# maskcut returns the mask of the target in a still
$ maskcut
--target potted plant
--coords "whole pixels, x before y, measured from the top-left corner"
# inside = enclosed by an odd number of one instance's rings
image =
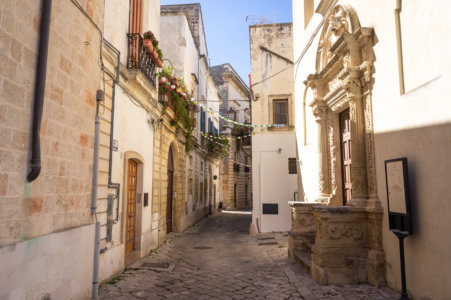
[[[143,46],[150,55],[152,60],[155,64],[156,66],[161,68],[163,66],[162,59],[162,52],[161,50],[158,46],[159,42],[151,31],[148,31],[143,34]]]

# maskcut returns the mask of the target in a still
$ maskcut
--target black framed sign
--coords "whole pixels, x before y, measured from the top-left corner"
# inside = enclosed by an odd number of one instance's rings
[[[408,169],[407,158],[404,157],[385,161],[386,188],[387,190],[387,199],[389,218],[389,222],[390,230],[406,231],[410,234],[412,233],[411,218],[411,207],[408,174]]]

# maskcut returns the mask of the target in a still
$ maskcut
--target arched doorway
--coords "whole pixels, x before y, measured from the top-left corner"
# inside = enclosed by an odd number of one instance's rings
[[[172,148],[169,148],[168,161],[167,175],[168,177],[167,196],[166,215],[166,231],[167,233],[172,232],[173,228],[172,229],[173,207],[173,195],[174,187],[173,189],[174,169],[174,164]]]

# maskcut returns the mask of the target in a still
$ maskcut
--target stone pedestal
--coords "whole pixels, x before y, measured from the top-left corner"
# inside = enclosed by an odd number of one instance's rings
[[[296,202],[289,202],[291,211],[292,225],[292,229],[288,233],[288,256],[295,261],[308,272],[310,272],[311,262],[311,248],[314,244],[316,231],[313,207],[319,206],[323,205],[318,203]]]
[[[312,276],[318,283],[326,285],[331,284],[352,284],[368,282],[373,285],[378,286],[384,283],[384,276],[385,271],[384,266],[385,258],[381,246],[381,229],[380,218],[382,212],[373,210],[368,212],[365,208],[346,207],[313,207],[315,217],[316,227],[316,239],[315,244],[312,248],[312,263],[311,272]]]

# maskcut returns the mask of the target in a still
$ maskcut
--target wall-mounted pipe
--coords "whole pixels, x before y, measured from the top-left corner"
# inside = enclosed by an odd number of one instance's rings
[[[93,282],[92,295],[92,299],[98,299],[98,288],[99,284],[98,280],[99,276],[99,266],[100,246],[100,227],[101,223],[96,221],[95,226],[95,236],[94,247],[94,251]]]
[[[95,214],[97,207],[97,196],[98,174],[99,147],[100,139],[99,141],[100,133],[100,122],[101,118],[99,114],[99,106],[102,101],[104,101],[104,94],[102,90],[98,90],[96,96],[96,107],[95,128],[94,143],[93,174],[92,181],[91,204],[91,214]]]
[[[112,181],[112,164],[114,133],[114,128],[115,106],[116,84],[119,84],[120,78],[120,51],[116,48],[109,42],[105,38],[103,41],[106,46],[112,51],[116,54],[117,59],[116,64],[116,77],[114,78],[111,74],[107,73],[108,75],[112,77],[113,81],[112,86],[112,104],[111,111],[110,134],[110,140],[109,155],[108,178],[108,187],[116,189],[115,199],[117,199],[116,212],[116,216],[115,221],[117,224],[119,217],[120,183],[116,183]]]
[[[396,38],[397,42],[398,64],[399,81],[400,91],[400,95],[403,95],[405,92],[404,74],[403,65],[402,43],[401,26],[400,15],[402,8],[402,0],[396,0],[396,7],[394,12],[395,16]]]
[[[40,36],[35,82],[34,103],[33,116],[31,164],[31,169],[27,177],[27,182],[32,182],[39,176],[41,168],[40,134],[40,129],[41,125],[44,99],[48,50],[50,24],[52,0],[43,0],[41,16]]]
[[[304,142],[304,146],[308,145],[307,144],[307,136],[306,119],[306,99],[307,91],[310,86],[311,82],[309,81],[306,85],[304,90],[303,99],[303,124]]]

